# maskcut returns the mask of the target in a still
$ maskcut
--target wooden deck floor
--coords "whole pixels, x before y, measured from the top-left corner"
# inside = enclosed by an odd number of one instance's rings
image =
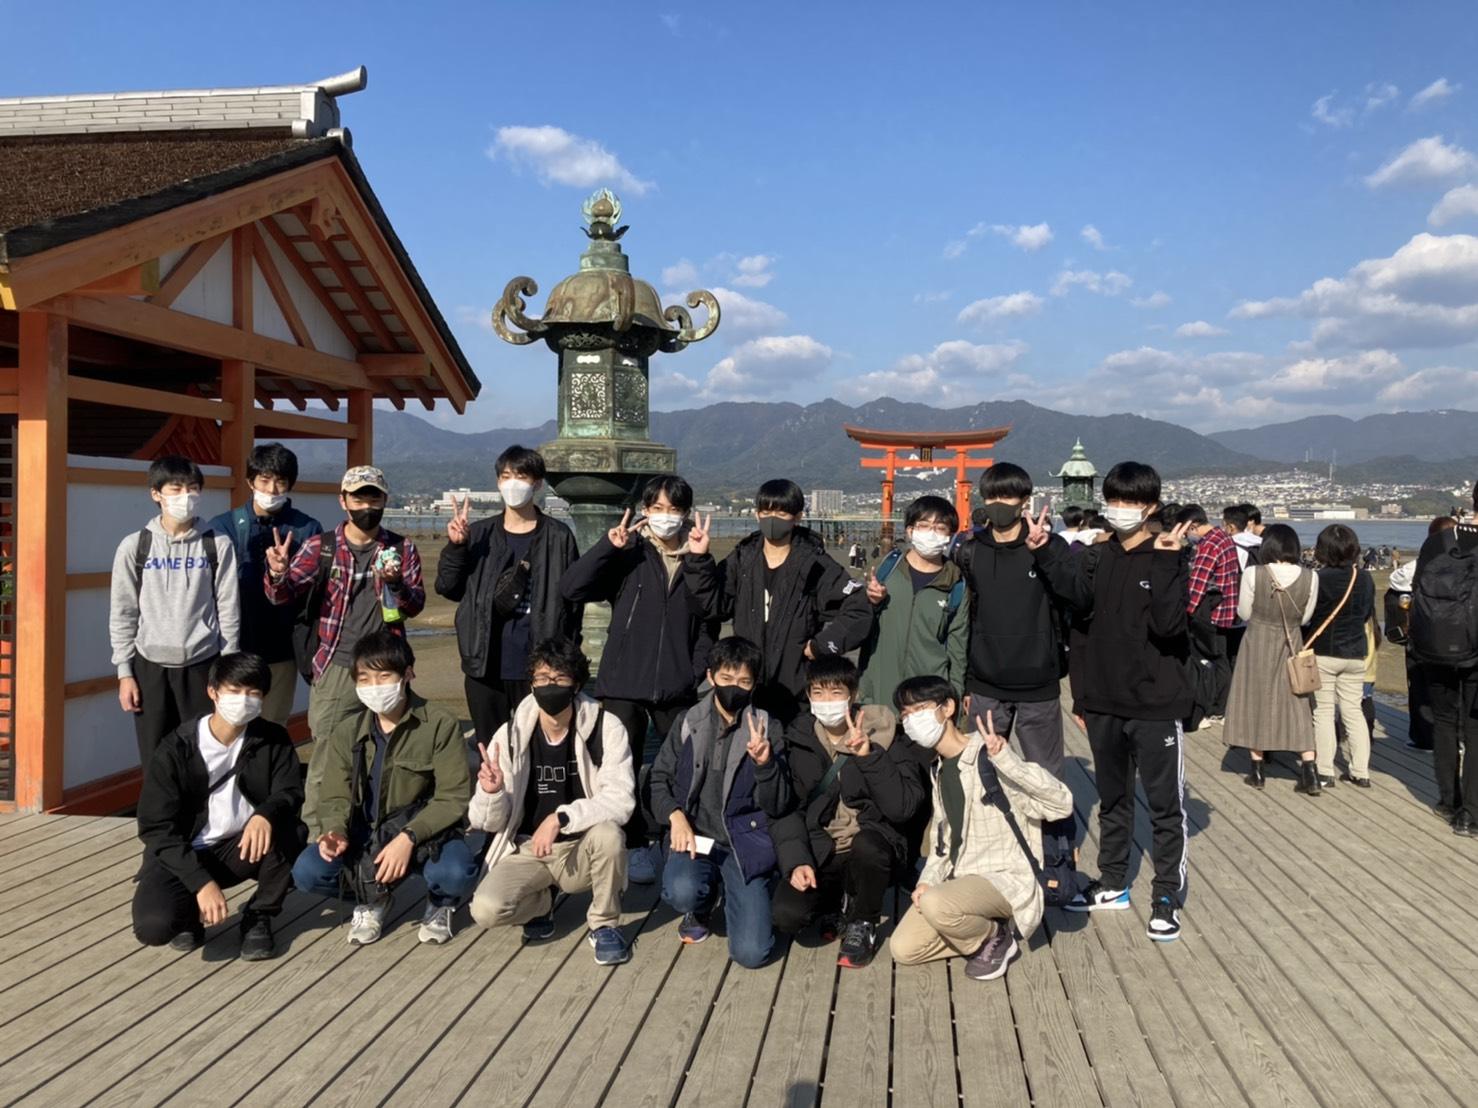
[[[866,971],[837,971],[832,950],[795,945],[781,962],[753,973],[729,966],[720,941],[684,948],[649,890],[633,894],[625,928],[636,940],[633,962],[611,971],[594,966],[583,935],[583,897],[563,904],[554,942],[521,948],[516,933],[466,929],[446,948],[420,948],[412,924],[419,905],[403,894],[392,931],[375,947],[350,948],[336,907],[295,893],[278,929],[288,952],[269,964],[234,961],[235,919],[194,955],[138,948],[128,926],[138,848],[127,820],[17,815],[0,819],[0,1104],[502,1104],[864,1105],[1471,1104],[1478,1102],[1478,928],[1478,842],[1457,838],[1431,814],[1430,762],[1401,745],[1402,715],[1382,709],[1372,792],[1341,786],[1315,801],[1293,794],[1291,773],[1280,769],[1262,795],[1244,786],[1214,732],[1193,735],[1189,744],[1190,884],[1183,942],[1159,947],[1144,938],[1148,869],[1140,866],[1132,911],[1087,919],[1056,912],[1003,982],[968,981],[955,962],[896,969],[885,955]],[[1095,796],[1085,739],[1070,726],[1071,782],[1082,816],[1090,816]]]

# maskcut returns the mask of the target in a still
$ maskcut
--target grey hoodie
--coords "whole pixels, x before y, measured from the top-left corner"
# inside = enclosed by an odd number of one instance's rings
[[[120,679],[133,676],[133,661],[137,654],[160,666],[180,667],[239,649],[239,609],[235,550],[229,534],[214,534],[219,559],[213,596],[199,517],[179,536],[169,536],[157,515],[146,524],[151,538],[150,554],[141,574],[141,589],[134,586],[134,564],[139,532],[130,532],[117,547],[112,571],[109,628],[113,661]]]

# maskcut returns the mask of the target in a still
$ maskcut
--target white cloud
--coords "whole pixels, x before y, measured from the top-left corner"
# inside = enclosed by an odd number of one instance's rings
[[[713,366],[706,378],[701,396],[705,399],[735,399],[748,398],[765,399],[777,392],[784,391],[797,382],[816,378],[826,370],[833,358],[832,348],[807,335],[761,337],[743,343]]]
[[[695,285],[699,279],[698,271],[695,265],[687,258],[683,258],[673,265],[664,268],[661,272],[661,279],[664,287],[671,289],[681,286],[688,286]]]
[[[554,125],[537,126],[505,126],[498,129],[494,144],[486,151],[490,158],[506,157],[514,166],[527,166],[545,184],[554,183],[584,188],[599,185],[615,186],[632,195],[642,196],[655,186],[652,182],[639,179],[624,166],[615,155],[595,140],[576,135]]]
[[[957,258],[964,254],[969,243],[965,240],[952,240],[946,244],[943,250],[943,257],[947,260],[952,260]]]
[[[1154,310],[1166,307],[1172,302],[1171,296],[1163,291],[1158,290],[1145,297],[1131,298],[1130,304],[1137,308]]]
[[[1102,251],[1110,249],[1104,241],[1102,233],[1092,223],[1083,227],[1080,232],[1081,238],[1096,250]]]
[[[1279,369],[1259,384],[1261,388],[1271,393],[1330,394],[1345,402],[1356,397],[1367,398],[1399,377],[1404,372],[1400,359],[1389,351],[1377,349],[1339,357],[1301,359]]]
[[[1459,219],[1478,216],[1478,186],[1467,184],[1450,189],[1433,208],[1428,216],[1428,223],[1433,226],[1442,226]]]
[[[923,290],[914,294],[913,299],[914,304],[921,304],[942,302],[950,299],[953,294],[951,290]]]
[[[996,320],[1022,317],[1039,313],[1045,302],[1041,297],[1029,291],[1020,292],[976,300],[958,312],[957,321],[961,323],[981,323]]]
[[[771,256],[759,254],[742,257],[737,262],[732,280],[734,284],[743,287],[761,288],[767,286],[776,276],[770,268],[776,259]]]
[[[750,297],[738,291],[717,286],[711,290],[720,304],[721,316],[719,335],[731,338],[751,337],[777,331],[789,322],[786,313],[772,304]]]
[[[1367,85],[1365,91],[1365,100],[1364,111],[1369,112],[1377,110],[1395,101],[1400,95],[1400,91],[1397,86],[1389,82],[1375,82]]]
[[[1440,182],[1469,174],[1478,168],[1478,159],[1462,147],[1445,143],[1441,135],[1417,139],[1364,179],[1370,188],[1380,188],[1393,185],[1416,185]]]
[[[1444,406],[1462,401],[1478,392],[1478,370],[1457,367],[1441,366],[1419,370],[1385,386],[1377,396],[1379,401],[1393,406],[1422,403],[1436,400]]]
[[[1439,78],[1413,95],[1408,105],[1408,110],[1418,110],[1444,101],[1456,93],[1462,86],[1451,83],[1444,77]]]
[[[1348,128],[1354,123],[1355,111],[1347,107],[1338,108],[1334,107],[1335,93],[1329,93],[1317,99],[1311,109],[1311,115],[1317,121],[1333,128]]]
[[[1132,286],[1132,278],[1121,272],[1114,270],[1103,273],[1090,270],[1063,270],[1058,275],[1050,291],[1053,296],[1065,296],[1073,287],[1079,287],[1089,292],[1107,296],[1118,296]]]
[[[1008,239],[1014,245],[1026,252],[1037,252],[1053,241],[1054,235],[1048,223],[1044,222],[1034,225],[1007,225],[999,224],[991,225],[989,229],[993,233]],[[978,225],[971,233],[976,234],[981,229]]]
[[[701,389],[699,382],[681,373],[668,369],[660,369],[654,366],[651,373],[650,386],[653,405],[663,407],[698,400]]]
[[[999,383],[999,377],[1013,366],[1027,351],[1027,345],[1018,341],[995,344],[974,344],[960,339],[939,344],[928,353],[908,355],[887,369],[867,373],[843,383],[838,390],[857,402],[889,395],[926,403],[953,404],[975,402],[994,392]],[[1021,387],[1024,378],[1007,378],[1018,383],[1012,387]]]
[[[486,331],[492,332],[492,309],[463,305],[457,305],[454,310],[454,315],[458,323],[465,325],[478,327]]]
[[[1226,329],[1214,325],[1204,320],[1198,320],[1185,323],[1176,328],[1175,333],[1178,337],[1193,338],[1204,338],[1224,336],[1229,333]]]

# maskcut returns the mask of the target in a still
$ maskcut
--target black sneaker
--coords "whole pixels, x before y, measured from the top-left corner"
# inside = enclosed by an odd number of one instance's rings
[[[1147,930],[1148,937],[1157,942],[1168,942],[1176,940],[1180,937],[1181,926],[1178,917],[1178,912],[1171,898],[1167,896],[1160,896],[1155,899]]]
[[[189,952],[195,950],[203,943],[204,935],[203,928],[196,928],[179,932],[169,942],[170,949],[180,952]]]
[[[555,932],[554,914],[552,908],[549,913],[526,922],[522,928],[522,936],[523,942],[528,943],[546,941],[552,938]]]
[[[836,913],[825,913],[817,921],[818,933],[823,943],[828,944],[837,940],[843,929],[842,917]]]
[[[996,929],[976,953],[965,960],[964,969],[966,975],[975,980],[993,980],[1005,975],[1011,961],[1020,952],[1010,921],[997,921]]]
[[[1457,814],[1457,809],[1449,805],[1439,803],[1431,809],[1434,815],[1444,822],[1451,824]]]
[[[1453,819],[1451,825],[1455,835],[1474,837],[1478,830],[1467,810],[1460,810]]]
[[[863,920],[853,920],[847,924],[842,937],[837,964],[846,968],[861,968],[867,966],[873,958],[877,947],[876,929],[873,923]]]
[[[260,961],[272,958],[276,952],[274,939],[270,919],[263,915],[253,915],[244,918],[241,927],[241,945],[240,956],[243,961]]]

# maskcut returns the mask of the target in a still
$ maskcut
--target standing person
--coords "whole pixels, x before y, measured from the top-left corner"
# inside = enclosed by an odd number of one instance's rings
[[[911,875],[909,828],[924,799],[923,750],[896,738],[897,720],[890,704],[858,704],[858,669],[846,657],[824,656],[807,664],[809,710],[799,715],[786,732],[786,753],[797,809],[772,825],[781,879],[771,900],[775,930],[792,935],[819,919],[826,942],[841,932],[838,966],[864,968],[874,957],[886,893],[897,880]]]
[[[672,474],[650,478],[642,494],[644,517],[630,527],[630,513],[563,573],[559,591],[571,604],[611,601],[610,627],[594,694],[626,730],[634,775],[643,767],[650,723],[664,739],[681,713],[696,702],[695,689],[707,668],[707,652],[717,637],[718,623],[707,619],[680,569],[687,554],[694,491],[685,479]],[[634,805],[624,830],[632,882],[650,885],[656,878],[656,859],[645,849],[649,834],[639,804]]]
[[[473,892],[479,868],[461,833],[471,789],[467,752],[458,719],[416,694],[409,685],[415,658],[404,636],[382,628],[358,640],[349,668],[362,711],[337,725],[320,744],[324,749],[321,789],[304,813],[309,826],[319,828],[315,839],[299,855],[293,867],[293,882],[304,892],[334,898],[347,886],[356,904],[347,938],[350,944],[366,945],[379,940],[395,887],[413,873],[422,876],[428,895],[418,934],[419,942],[442,944],[453,938],[453,909]]]
[[[194,950],[203,940],[205,926],[223,923],[230,911],[222,890],[255,879],[256,889],[242,911],[240,957],[247,961],[265,960],[276,954],[272,926],[291,887],[291,863],[302,843],[299,817],[303,799],[299,762],[287,732],[279,725],[259,717],[273,678],[265,661],[248,653],[221,654],[211,664],[206,687],[213,711],[187,721],[165,738],[147,768],[136,817],[145,851],[132,906],[134,935],[147,946],[169,945],[179,951]]]
[[[1405,744],[1409,749],[1429,752],[1434,748],[1429,695],[1425,683],[1425,670],[1411,643],[1410,637],[1414,582],[1417,559],[1413,557],[1393,569],[1384,603],[1386,640],[1403,647],[1408,695],[1408,737]],[[1428,538],[1458,525],[1450,515],[1433,518],[1428,531]]]
[[[1246,783],[1260,790],[1265,787],[1265,754],[1272,751],[1296,751],[1300,754],[1298,791],[1313,797],[1322,793],[1312,743],[1312,700],[1292,693],[1285,662],[1303,648],[1302,627],[1312,619],[1319,594],[1315,572],[1299,565],[1299,539],[1291,527],[1279,524],[1267,528],[1260,547],[1261,561],[1248,567],[1241,578],[1237,612],[1248,628],[1232,679],[1222,737],[1227,746],[1248,749],[1251,763]]]
[[[160,512],[141,529],[124,537],[116,548],[111,576],[109,631],[121,710],[133,715],[141,769],[147,774],[157,743],[183,723],[211,711],[206,685],[210,666],[219,654],[236,652],[239,645],[240,606],[234,549],[229,536],[200,529],[197,509],[204,478],[198,466],[187,458],[167,455],[152,463],[148,472],[150,495]]]
[[[1264,531],[1261,521],[1261,512],[1254,505],[1243,503],[1229,506],[1222,512],[1223,528],[1231,537],[1236,546],[1240,568],[1244,570],[1249,566],[1260,563],[1259,549]]]
[[[763,657],[758,647],[744,638],[730,637],[719,640],[710,652],[708,677],[713,689],[674,725],[656,758],[651,773],[652,812],[658,823],[668,826],[669,848],[662,875],[661,899],[682,916],[678,934],[683,943],[694,944],[708,939],[711,914],[722,897],[730,958],[745,968],[758,968],[768,960],[775,946],[771,896],[777,879],[777,853],[770,827],[792,809],[793,796],[780,727],[763,709],[751,706]]]
[[[551,638],[578,639],[583,610],[560,593],[561,577],[578,557],[575,538],[569,527],[545,514],[535,501],[546,475],[545,460],[537,451],[513,444],[496,461],[498,488],[504,504],[503,513],[472,523],[468,517],[471,502],[465,502],[447,526],[448,543],[441,556],[435,583],[436,593],[457,604],[455,619],[467,703],[478,741],[487,745],[529,693],[528,662],[532,644]]]
[[[866,593],[875,613],[870,632],[861,649],[858,666],[862,672],[860,694],[863,704],[890,705],[894,688],[905,678],[920,673],[936,673],[957,688],[964,686],[970,629],[963,572],[946,557],[959,525],[956,508],[942,497],[927,495],[915,499],[907,508],[904,528],[909,547],[889,556],[868,578]]]
[[[1371,734],[1361,707],[1367,650],[1366,626],[1374,613],[1374,585],[1369,573],[1357,565],[1362,553],[1355,532],[1340,523],[1323,528],[1315,543],[1315,558],[1318,568],[1318,598],[1309,622],[1316,630],[1304,640],[1316,655],[1322,687],[1314,693],[1314,724],[1319,778],[1324,789],[1335,786],[1334,763],[1337,745],[1335,712],[1337,708],[1349,737],[1349,768],[1345,778],[1361,788],[1370,788],[1369,765]]]
[[[910,965],[953,956],[964,956],[964,974],[976,980],[992,980],[1004,975],[1019,951],[1016,933],[1026,942],[1036,930],[1044,911],[1044,891],[1035,871],[1041,866],[1043,821],[1062,821],[1072,813],[1072,795],[1066,786],[1043,767],[1021,759],[993,726],[990,713],[976,722],[973,735],[957,728],[958,705],[953,688],[934,676],[916,676],[899,685],[894,698],[910,743],[929,753],[933,806],[926,839],[927,859],[911,896],[911,905],[900,920],[889,944],[896,964]]]
[[[1414,577],[1411,632],[1412,648],[1421,660],[1427,693],[1434,748],[1433,766],[1438,791],[1437,816],[1449,820],[1455,834],[1470,836],[1478,834],[1478,717],[1478,569],[1478,486],[1474,484],[1472,517],[1428,538],[1421,550]]]
[[[1089,548],[1075,559],[1074,605],[1090,614],[1080,699],[1092,751],[1099,796],[1099,875],[1067,907],[1086,912],[1129,908],[1127,870],[1133,835],[1136,770],[1143,786],[1152,823],[1153,903],[1147,933],[1154,942],[1179,939],[1179,915],[1187,867],[1187,833],[1184,806],[1184,720],[1192,711],[1194,696],[1188,668],[1188,572],[1183,523],[1151,535],[1147,524],[1160,502],[1161,480],[1153,467],[1132,461],[1119,463],[1104,477],[1104,516],[1116,533],[1109,542]]]
[[[296,644],[300,672],[311,679],[308,725],[315,742],[305,784],[305,810],[311,835],[322,831],[312,822],[327,746],[319,741],[343,722],[360,717],[363,709],[353,669],[354,653],[360,641],[383,630],[404,636],[404,621],[421,613],[425,600],[421,561],[414,543],[380,525],[390,491],[383,471],[373,466],[359,466],[348,469],[341,480],[340,504],[347,517],[333,531],[311,536],[293,551],[291,536],[279,533],[267,550],[264,594],[275,605],[286,605],[304,598]]]
[[[636,804],[629,743],[620,720],[583,692],[589,678],[589,662],[575,643],[561,638],[537,643],[530,653],[531,695],[516,707],[514,719],[498,730],[491,748],[480,745],[482,762],[468,815],[471,826],[494,836],[471,906],[472,916],[481,926],[522,925],[525,942],[548,940],[554,935],[553,894],[592,891],[587,917],[588,937],[597,965],[615,965],[629,960],[629,949],[620,928],[621,896],[627,882],[623,827]]]
[[[272,675],[271,690],[263,703],[262,719],[283,725],[292,713],[298,678],[293,646],[293,631],[297,615],[291,608],[270,603],[265,594],[266,551],[285,537],[297,548],[323,530],[318,521],[293,507],[290,494],[297,481],[299,469],[296,455],[279,442],[257,445],[248,457],[246,471],[251,496],[247,503],[217,516],[206,526],[215,533],[229,537],[235,550],[241,613],[241,649],[266,660]]]
[[[733,621],[733,634],[756,644],[763,651],[754,703],[784,724],[796,716],[805,697],[804,661],[826,654],[845,654],[861,646],[871,629],[872,611],[863,585],[826,553],[818,535],[799,524],[804,507],[804,493],[794,482],[779,478],[761,484],[754,500],[758,529],[743,540],[719,565],[709,553],[711,519],[692,529],[683,573],[708,618]]]
[[[1198,505],[1186,505],[1176,514],[1175,522],[1189,525],[1185,534],[1195,548],[1190,567],[1187,604],[1193,620],[1201,619],[1203,602],[1210,604],[1210,610],[1204,614],[1212,627],[1208,643],[1209,659],[1217,671],[1216,696],[1209,708],[1206,723],[1219,722],[1224,715],[1232,668],[1233,640],[1237,635],[1236,627],[1242,565],[1234,538],[1220,527],[1212,526],[1204,509]],[[1207,599],[1213,592],[1220,597],[1212,605]]]
[[[855,540],[849,545],[848,556],[849,566],[852,568],[860,568],[862,563],[859,544]]]

